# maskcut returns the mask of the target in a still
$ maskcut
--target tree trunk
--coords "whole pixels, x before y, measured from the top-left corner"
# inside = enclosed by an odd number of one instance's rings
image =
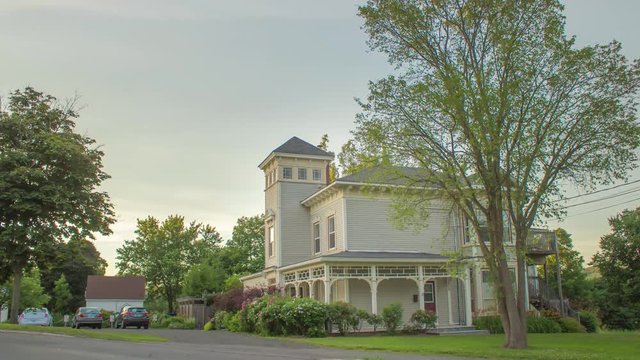
[[[13,272],[13,286],[11,303],[10,314],[10,323],[16,324],[18,323],[18,319],[20,307],[20,287],[23,275],[22,268],[14,267]]]

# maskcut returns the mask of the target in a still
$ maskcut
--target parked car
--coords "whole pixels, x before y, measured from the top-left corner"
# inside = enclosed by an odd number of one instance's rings
[[[143,327],[148,330],[149,326],[149,314],[144,307],[126,306],[116,315],[115,322],[115,327],[123,329],[129,326],[135,326],[139,329]]]
[[[78,329],[83,326],[89,326],[95,329],[96,328],[100,329],[102,326],[103,318],[99,308],[91,307],[80,307],[76,312],[72,320],[72,327]]]
[[[49,326],[53,326],[53,319],[47,308],[26,308],[20,315],[18,321],[18,325],[28,325]]]

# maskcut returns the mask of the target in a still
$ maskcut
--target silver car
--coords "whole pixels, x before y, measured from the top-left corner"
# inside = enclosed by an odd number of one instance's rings
[[[103,318],[101,313],[99,309],[94,307],[80,307],[77,311],[72,321],[72,327],[78,329],[81,327],[89,327],[101,329],[102,327]]]
[[[20,315],[18,321],[18,325],[26,325],[49,326],[53,326],[53,321],[52,317],[47,308],[27,308]]]

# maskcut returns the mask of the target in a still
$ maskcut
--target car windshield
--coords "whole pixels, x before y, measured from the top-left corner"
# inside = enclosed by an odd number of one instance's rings
[[[145,308],[129,308],[128,311],[134,313],[139,314],[144,313],[146,312]]]
[[[81,308],[80,311],[81,313],[86,314],[94,314],[99,313],[99,310],[96,308]]]
[[[23,313],[24,317],[34,318],[37,317],[44,317],[48,312],[46,309],[30,308],[26,309],[25,309]]]

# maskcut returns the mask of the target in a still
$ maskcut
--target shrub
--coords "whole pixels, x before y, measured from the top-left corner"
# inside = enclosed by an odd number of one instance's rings
[[[208,331],[215,330],[215,328],[214,324],[210,321],[209,321],[204,324],[203,329],[204,331]]]
[[[213,316],[212,322],[213,322],[215,330],[216,329],[224,329],[224,320],[226,315],[227,317],[227,312],[225,311],[217,311]]]
[[[563,333],[585,333],[587,332],[584,326],[581,325],[576,319],[568,317],[562,317],[556,320],[560,327]]]
[[[377,331],[377,327],[383,324],[383,321],[382,316],[375,314],[368,314],[367,318],[365,319],[368,324],[372,326],[373,326],[373,331],[375,332]]]
[[[559,324],[551,318],[543,317],[529,317],[527,321],[527,333],[558,333],[562,331]]]
[[[473,323],[476,328],[480,330],[486,330],[490,332],[488,333],[495,334],[499,334],[504,333],[504,331],[500,316],[496,315],[487,315],[485,316],[479,316],[473,319]]]
[[[365,322],[366,322],[369,316],[369,314],[367,311],[360,309],[359,308],[356,312],[356,317],[358,321],[358,324],[356,329],[355,330],[359,332],[360,332],[364,323]]]
[[[167,328],[172,329],[195,329],[195,320],[193,319],[186,319],[182,317],[178,316],[174,316],[176,317],[168,317],[167,320]]]
[[[357,309],[352,305],[348,303],[342,302],[337,302],[329,305],[328,308],[328,316],[331,324],[337,326],[338,330],[341,335],[344,335],[352,330],[355,330],[359,324],[359,319],[357,315]]]
[[[314,299],[306,298],[295,298],[291,299],[287,299],[282,306],[282,318],[284,322],[285,329],[285,333],[290,334],[303,335],[316,337],[324,335],[324,326],[328,316],[327,306]]]
[[[437,315],[431,311],[427,311],[420,309],[415,312],[411,316],[410,320],[413,326],[416,330],[425,331],[435,328],[435,326],[437,319]]]
[[[385,307],[382,312],[382,316],[383,322],[389,334],[396,334],[397,329],[400,325],[402,318],[403,311],[402,307],[400,303],[392,303]]]
[[[239,313],[235,313],[235,314],[228,313],[226,317],[225,315],[224,322],[224,326],[228,331],[235,332],[240,332],[241,330]]]
[[[599,320],[597,316],[594,312],[588,311],[580,311],[579,314],[580,320],[580,324],[584,327],[586,331],[590,333],[594,333],[598,331],[599,325]]]

